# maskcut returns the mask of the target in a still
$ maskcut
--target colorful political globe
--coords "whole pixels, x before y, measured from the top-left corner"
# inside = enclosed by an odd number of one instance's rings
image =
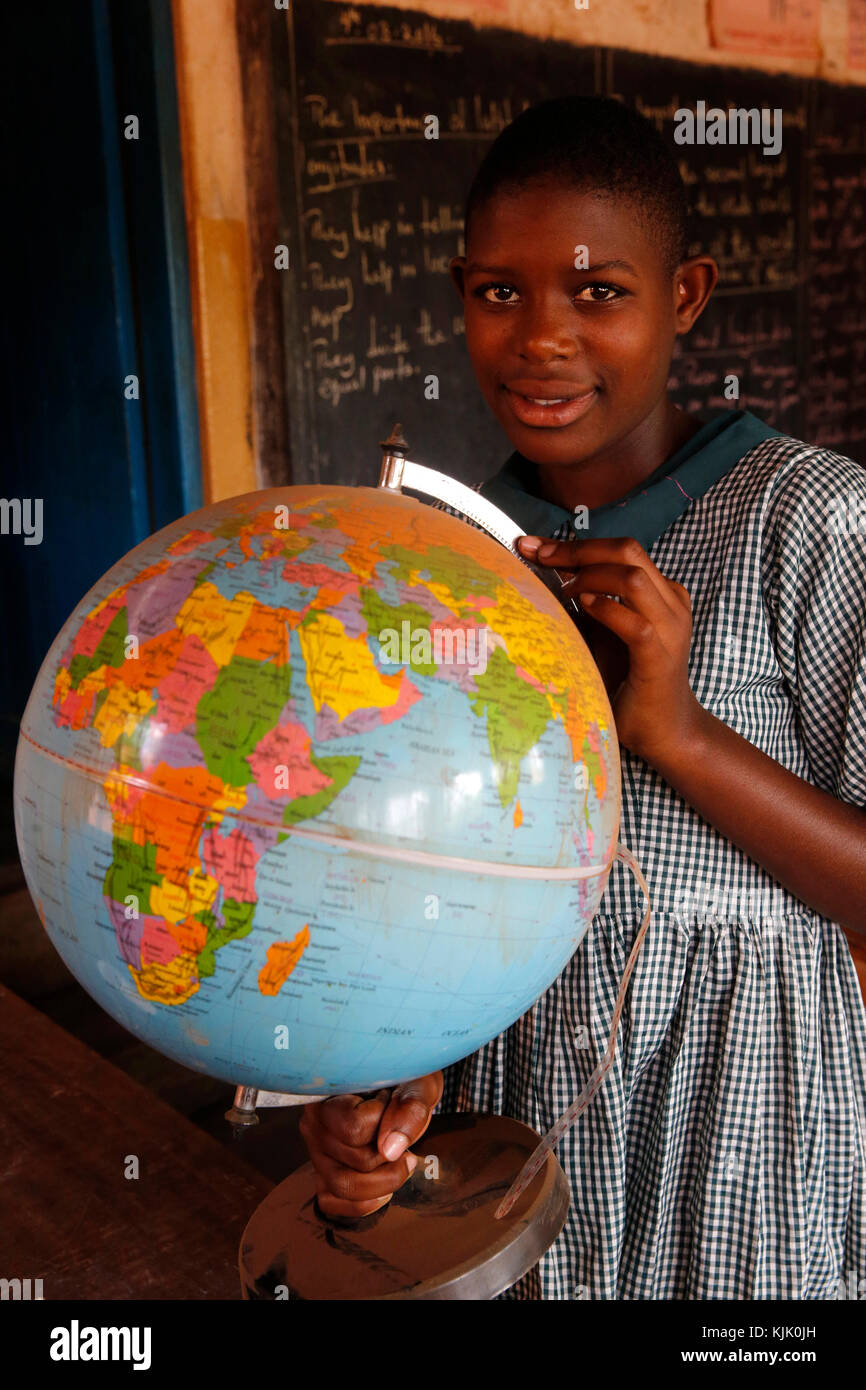
[[[204,508],[162,530],[122,558],[78,605],[45,658],[22,720],[15,774],[16,827],[26,880],[49,938],[84,989],[132,1034],[188,1067],[231,1083],[290,1093],[333,1094],[390,1085],[452,1063],[495,1037],[527,1010],[566,965],[597,909],[615,852],[620,810],[620,766],[612,714],[599,673],[574,624],[535,574],[496,542],[456,518],[401,494],[379,489],[307,485],[260,492]]]

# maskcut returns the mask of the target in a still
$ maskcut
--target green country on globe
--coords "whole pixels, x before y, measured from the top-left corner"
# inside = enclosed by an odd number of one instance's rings
[[[447,1066],[498,1035],[530,1007],[566,965],[596,911],[615,855],[620,809],[619,753],[611,710],[599,673],[575,625],[535,574],[495,541],[455,517],[385,489],[301,486],[256,493],[209,506],[164,528],[121,559],[76,607],[42,664],[22,721],[15,773],[16,828],[27,883],[52,943],[85,989],[134,1035],[186,1066],[234,1084],[308,1095],[370,1090]]]

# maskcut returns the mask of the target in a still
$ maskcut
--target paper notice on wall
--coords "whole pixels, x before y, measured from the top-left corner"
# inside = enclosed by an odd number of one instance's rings
[[[718,48],[746,53],[761,53],[782,56],[812,58],[819,56],[820,14],[821,0],[710,0],[710,22],[712,42]]]
[[[849,0],[848,55],[848,67],[859,69],[866,69],[866,0]]]
[[[439,0],[438,7],[438,12],[452,13],[456,16],[464,16],[470,19],[485,12],[503,15],[508,10],[509,0]],[[424,5],[418,4],[412,7],[423,11]]]

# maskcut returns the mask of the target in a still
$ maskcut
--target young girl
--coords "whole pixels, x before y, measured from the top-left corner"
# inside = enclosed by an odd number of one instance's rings
[[[855,521],[866,514],[866,472],[846,457],[788,438],[739,410],[703,422],[676,408],[665,391],[673,346],[702,313],[719,273],[709,256],[687,257],[685,195],[674,159],[654,126],[613,99],[573,97],[537,105],[503,131],[482,162],[467,203],[465,250],[451,271],[464,303],[467,345],[481,391],[516,452],[481,491],[530,533],[521,546],[528,559],[572,571],[585,616],[580,625],[605,678],[623,756],[621,841],[638,857],[653,896],[652,921],[633,975],[613,1065],[599,1093],[557,1149],[573,1195],[566,1227],[543,1260],[504,1297],[530,1299],[833,1299],[866,1278],[866,1013],[842,926],[866,931],[866,536]],[[605,1048],[618,985],[643,912],[642,898],[625,865],[615,861],[601,908],[566,970],[528,1013],[492,1043],[455,1066],[374,1098],[341,1097],[307,1108],[301,1127],[319,1174],[319,1204],[332,1214],[363,1215],[386,1202],[416,1164],[407,1147],[423,1134],[434,1108],[505,1112],[544,1133],[586,1083]]]

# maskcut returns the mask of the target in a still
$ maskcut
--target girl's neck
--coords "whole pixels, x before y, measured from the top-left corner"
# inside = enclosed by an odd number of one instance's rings
[[[701,429],[704,422],[687,414],[665,397],[659,409],[646,418],[625,438],[580,463],[561,467],[527,462],[530,481],[535,494],[568,511],[573,511],[577,505],[584,505],[591,509],[617,501],[651,475]]]

